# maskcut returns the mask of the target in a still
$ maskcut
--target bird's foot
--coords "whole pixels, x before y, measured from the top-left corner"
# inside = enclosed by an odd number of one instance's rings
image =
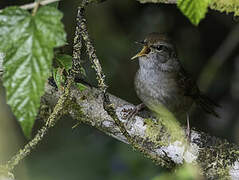
[[[138,113],[140,111],[146,107],[143,103],[140,104],[136,106],[136,107],[129,111],[128,115],[126,116],[127,124],[126,122],[126,127],[130,127],[133,122],[132,121],[132,120]]]
[[[129,112],[126,118],[126,120],[130,120],[130,119],[134,118],[135,115],[140,111],[145,108],[145,105],[142,103],[138,105]]]

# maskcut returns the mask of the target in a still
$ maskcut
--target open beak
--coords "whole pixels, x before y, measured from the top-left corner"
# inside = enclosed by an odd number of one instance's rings
[[[142,50],[137,54],[130,59],[132,60],[139,57],[146,55],[150,52],[150,49],[146,46],[144,46]]]

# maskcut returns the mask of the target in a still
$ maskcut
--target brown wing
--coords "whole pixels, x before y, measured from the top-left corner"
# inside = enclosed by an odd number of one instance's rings
[[[182,70],[180,70],[178,75],[179,83],[178,85],[182,88],[185,96],[189,96],[194,100],[197,105],[207,113],[211,114],[217,117],[219,117],[219,116],[215,110],[214,112],[214,108],[217,107],[221,107],[213,101],[208,97],[200,92],[200,91],[196,83],[190,76],[183,68],[179,68]]]
[[[189,96],[193,98],[194,100],[200,93],[200,91],[197,86],[195,81],[191,77],[183,68],[184,67],[181,67],[179,72],[178,75],[178,84],[183,90],[185,96]]]

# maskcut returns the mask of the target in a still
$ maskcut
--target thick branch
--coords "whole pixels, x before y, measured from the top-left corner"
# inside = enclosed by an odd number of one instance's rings
[[[154,157],[154,159],[157,164],[171,166],[184,164],[184,162],[191,163],[197,163],[202,168],[203,174],[210,179],[216,179],[221,178],[225,179],[230,178],[235,179],[239,179],[239,162],[238,158],[239,152],[237,146],[220,139],[195,130],[192,133],[190,147],[185,147],[184,143],[178,140],[170,143],[170,135],[164,131],[165,129],[161,122],[157,123],[149,119],[149,112],[145,111],[140,114],[140,116],[136,116],[134,121],[131,126],[127,129],[129,133],[143,150],[145,155],[147,155],[151,158]],[[98,90],[94,88],[89,88],[81,92],[74,88],[71,89],[73,100],[69,104],[69,114],[75,119],[81,121],[97,128],[107,134],[125,143],[128,143],[125,137],[124,137],[112,118],[106,112],[103,107],[103,102],[102,93]],[[114,104],[118,118],[125,124],[124,118],[128,110],[132,109],[134,106],[123,100],[112,95],[109,95],[110,101]],[[48,105],[53,106],[60,94],[48,85],[47,92],[43,98]]]

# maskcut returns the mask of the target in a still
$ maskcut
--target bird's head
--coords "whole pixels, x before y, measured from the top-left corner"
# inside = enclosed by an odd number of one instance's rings
[[[143,46],[142,50],[137,54],[131,58],[132,60],[138,58],[140,62],[140,65],[147,66],[145,67],[153,66],[157,67],[157,66],[168,69],[173,69],[171,68],[175,65],[173,64],[178,64],[176,56],[176,51],[174,46],[171,40],[167,36],[167,35],[160,33],[151,33],[142,41],[137,43],[139,43],[143,45]]]

